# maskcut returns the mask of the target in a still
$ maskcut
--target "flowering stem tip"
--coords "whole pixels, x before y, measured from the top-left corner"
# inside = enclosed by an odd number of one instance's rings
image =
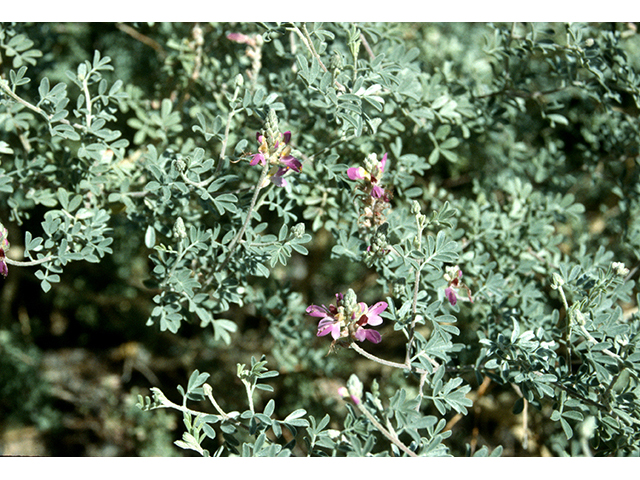
[[[353,339],[361,342],[367,340],[373,343],[379,343],[383,337],[378,331],[365,327],[382,325],[383,320],[380,315],[389,305],[385,302],[379,302],[370,307],[365,302],[356,302],[355,293],[350,289],[346,296],[340,293],[336,294],[336,305],[324,306],[312,305],[308,307],[306,311],[309,315],[320,318],[317,332],[317,336],[331,335],[335,342],[340,339]]]

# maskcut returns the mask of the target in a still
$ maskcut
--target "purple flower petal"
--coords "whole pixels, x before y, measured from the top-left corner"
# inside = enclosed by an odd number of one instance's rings
[[[8,273],[8,268],[6,263],[5,262],[5,254],[4,249],[0,248],[0,273],[2,276],[7,277]]]
[[[367,330],[363,328],[358,328],[355,333],[354,335],[355,339],[361,342],[365,340],[366,338],[366,332]]]
[[[347,170],[347,174],[348,176],[351,180],[362,179],[364,178],[364,172],[365,174],[364,168],[360,167],[352,167]]]
[[[253,156],[253,158],[250,163],[252,166],[257,164],[260,163],[263,165],[265,164],[266,160],[263,154],[262,153],[258,153]]]
[[[316,305],[311,305],[306,309],[306,313],[312,316],[319,317],[325,317],[329,315],[329,311],[328,310],[324,305],[320,306]]]
[[[445,290],[445,294],[452,305],[455,306],[457,302],[457,298],[455,293],[452,288],[448,287]]]
[[[379,314],[387,308],[388,304],[385,302],[379,302],[370,308],[367,313],[368,319],[367,324],[369,325],[376,326],[382,324],[383,320]]]
[[[369,340],[373,343],[379,343],[381,340],[381,334],[378,332],[372,329],[358,328],[354,335],[357,340],[361,342],[365,340]]]
[[[383,189],[377,185],[373,185],[372,189],[371,196],[375,198],[381,198],[384,194],[384,189]]]
[[[324,336],[330,333],[334,339],[338,339],[341,333],[340,324],[338,321],[331,318],[324,318],[319,322],[317,336]]]
[[[291,133],[292,132],[288,131],[283,134],[284,142],[286,144],[288,144],[290,141],[291,137]]]
[[[277,186],[282,187],[286,186],[287,185],[287,181],[283,177],[283,175],[287,172],[288,168],[284,167],[280,167],[276,173],[276,174],[270,177],[270,181]]]
[[[366,329],[366,336],[367,340],[368,340],[375,344],[380,343],[381,339],[381,334],[378,332],[374,330],[368,329]]]
[[[384,172],[387,160],[387,153],[385,153],[380,161],[380,176]]]
[[[283,158],[281,158],[281,162],[286,166],[296,172],[300,172],[302,167],[302,163],[297,159],[294,157],[289,155]]]

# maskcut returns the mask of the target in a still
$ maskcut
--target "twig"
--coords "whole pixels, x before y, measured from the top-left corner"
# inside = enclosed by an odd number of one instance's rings
[[[251,202],[247,211],[247,215],[244,223],[240,230],[229,245],[229,250],[226,257],[222,263],[218,265],[215,271],[220,271],[224,269],[230,260],[237,244],[243,235],[251,220],[253,211],[256,204],[257,198],[259,193],[262,188],[262,184],[266,177],[270,166],[268,162],[265,162],[257,185],[254,192]]]
[[[225,130],[218,162],[214,174],[211,178],[206,181],[205,186],[209,184],[218,173],[220,170],[223,161],[225,157],[229,136],[231,121],[233,117],[237,112],[233,105],[237,98],[239,94],[241,86],[237,83],[233,96],[230,103],[231,108],[228,115]]]
[[[375,55],[369,45],[363,33],[361,31],[360,36],[360,38],[361,42],[368,54],[371,60],[375,59]]]
[[[306,26],[304,22],[302,27],[304,31],[304,35],[296,25],[295,25],[290,29],[298,35],[307,49],[308,49],[313,56],[318,62],[321,68],[325,72],[329,71],[328,70],[322,61],[314,46]],[[334,83],[337,88],[342,92],[346,92],[346,88],[339,82],[335,79]]]
[[[398,363],[385,360],[378,357],[367,352],[360,347],[353,341],[349,346],[361,355],[371,360],[383,365],[395,368],[411,370],[411,365]]]
[[[38,107],[25,100],[19,96],[9,88],[7,82],[0,78],[0,89],[1,89],[14,100],[23,105],[34,112],[42,116],[49,124],[51,121],[51,117],[45,111]],[[84,131],[85,127],[81,125],[74,123],[72,124],[69,120],[62,118],[60,122],[73,127]]]
[[[397,436],[393,434],[389,431],[381,424],[377,421],[373,415],[366,409],[361,401],[357,402],[354,402],[358,408],[377,429],[389,440],[394,444],[401,450],[408,455],[412,457],[418,457],[418,455],[412,451],[403,443],[399,440]]]
[[[90,128],[93,116],[92,113],[92,102],[90,94],[88,87],[88,80],[90,75],[86,74],[82,81],[82,86],[85,97],[87,112],[86,116],[87,128]]]
[[[411,354],[411,350],[413,346],[415,331],[415,326],[417,318],[416,311],[417,313],[417,300],[419,289],[421,270],[422,264],[416,270],[414,291],[412,303],[412,320],[410,324],[409,331],[409,337],[406,350],[405,363],[408,364],[410,363]]]
[[[522,446],[524,450],[528,450],[528,400],[524,396],[519,386],[515,384],[511,384],[512,387],[517,394],[522,398],[523,402],[522,421],[523,433]]]
[[[184,413],[188,413],[197,417],[202,416],[207,414],[194,410],[193,410],[185,406],[177,404],[168,399],[160,389],[156,387],[151,387],[151,391],[156,395],[160,403],[154,408],[172,408],[180,411]]]
[[[163,61],[167,55],[162,46],[158,42],[151,38],[139,32],[132,27],[126,24],[122,23],[116,23],[116,28],[117,28],[135,39],[148,46],[155,50],[158,54]]]
[[[212,387],[208,384],[205,383],[203,386],[203,391],[204,389],[205,394],[213,405],[216,410],[221,415],[224,420],[231,420],[232,418],[222,410],[213,396],[212,391]]]
[[[7,263],[11,265],[24,267],[29,266],[33,266],[42,264],[53,260],[53,256],[48,256],[41,259],[29,261],[19,261],[13,260],[7,257],[3,258]]]

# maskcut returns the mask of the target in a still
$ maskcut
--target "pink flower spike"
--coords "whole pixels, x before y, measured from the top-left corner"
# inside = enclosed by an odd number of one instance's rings
[[[353,180],[366,178],[363,176],[365,175],[365,171],[363,167],[352,167],[347,170],[347,174],[350,179]]]

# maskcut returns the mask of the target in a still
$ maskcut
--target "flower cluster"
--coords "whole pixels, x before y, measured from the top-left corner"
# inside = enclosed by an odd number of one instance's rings
[[[446,267],[446,271],[444,275],[445,280],[449,283],[445,291],[445,295],[452,305],[456,306],[458,289],[463,287],[467,292],[469,301],[473,303],[473,301],[470,289],[461,281],[462,277],[462,272],[457,264],[456,266],[452,266]]]
[[[252,155],[251,165],[255,165],[259,163],[262,165],[271,164],[273,167],[268,174],[267,179],[277,186],[284,187],[287,183],[284,175],[290,170],[300,172],[303,164],[297,159],[291,155],[291,148],[289,144],[291,137],[291,132],[280,133],[278,129],[277,118],[274,111],[270,110],[267,119],[265,128],[263,132],[257,132],[256,136],[259,146],[258,153]]]
[[[363,166],[354,167],[347,169],[347,175],[350,180],[365,180],[357,187],[365,193],[361,197],[364,207],[361,217],[360,225],[366,229],[381,225],[387,220],[383,214],[384,210],[388,208],[391,197],[391,192],[381,186],[381,180],[387,165],[387,153],[384,154],[381,160],[377,160],[377,154],[373,153],[365,158]]]
[[[348,169],[347,172],[348,177],[352,180],[365,180],[365,191],[370,194],[373,198],[382,198],[389,202],[389,193],[380,186],[380,181],[384,173],[387,160],[387,153],[384,154],[381,160],[378,160],[376,154],[372,153],[364,160],[364,166],[353,167]]]
[[[7,229],[0,223],[0,274],[6,278],[8,274],[8,268],[5,259],[5,253],[9,248],[9,243],[7,239],[8,235]]]
[[[290,154],[292,149],[288,144],[291,138],[291,132],[287,130],[284,134],[280,134],[280,138],[270,147],[266,137],[258,131],[256,136],[257,140],[260,145],[258,154],[253,155],[250,165],[255,165],[259,163],[263,165],[267,162],[275,165],[268,175],[268,179],[277,186],[284,187],[287,182],[283,177],[290,169],[296,172],[300,172],[302,167],[301,162]]]
[[[241,44],[246,44],[247,48],[245,54],[251,61],[252,69],[247,71],[247,75],[253,84],[257,81],[258,75],[262,65],[261,61],[262,59],[262,55],[261,51],[264,41],[261,35],[255,35],[249,36],[239,32],[235,32],[227,34],[227,38],[232,41]]]
[[[309,315],[321,318],[318,325],[317,336],[331,335],[335,342],[340,339],[354,339],[360,341],[368,340],[374,343],[380,343],[382,334],[365,326],[379,326],[383,321],[380,315],[389,305],[385,302],[379,302],[370,307],[364,302],[357,302],[354,291],[350,289],[345,296],[340,293],[336,294],[336,305],[324,306],[312,305],[308,307],[306,311]]]

